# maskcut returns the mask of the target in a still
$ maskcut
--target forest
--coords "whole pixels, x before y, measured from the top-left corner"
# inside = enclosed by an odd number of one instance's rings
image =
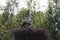
[[[49,36],[49,39],[48,40],[60,40],[60,0],[48,0],[48,8],[46,9],[46,12],[43,12],[43,11],[36,11],[36,7],[35,6],[36,6],[36,1],[33,0],[26,1],[27,5],[28,8],[25,8],[24,7],[23,8],[19,10],[18,6],[19,2],[17,2],[17,0],[10,0],[7,2],[7,6],[2,8],[2,7],[0,7],[0,11],[3,11],[2,13],[0,13],[0,40],[14,40],[12,36],[10,33],[9,30],[14,29],[14,28],[20,28],[23,22],[27,19],[27,18],[31,14],[33,16],[33,22],[32,22],[32,26],[33,28],[44,28],[48,30],[50,36]],[[17,8],[19,11],[18,10],[16,15],[14,14],[16,9],[15,8]],[[31,3],[33,3],[33,6],[31,6]],[[37,9],[40,9],[40,6]],[[32,8],[34,8],[32,9]],[[43,9],[43,8],[42,8]],[[34,9],[34,10],[33,9]]]

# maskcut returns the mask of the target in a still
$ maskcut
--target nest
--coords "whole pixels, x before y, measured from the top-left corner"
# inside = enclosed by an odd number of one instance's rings
[[[14,38],[14,40],[47,40],[48,38],[48,34],[47,30],[43,29],[32,29],[30,30],[22,28],[18,28],[13,30],[12,29],[12,34]]]

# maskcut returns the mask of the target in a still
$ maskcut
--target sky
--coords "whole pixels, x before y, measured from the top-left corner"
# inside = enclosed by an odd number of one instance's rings
[[[35,1],[40,4],[40,9],[37,11],[41,10],[39,11],[45,11],[48,6],[48,0],[35,0]],[[27,8],[26,3],[25,1],[27,0],[19,0],[19,6],[20,10],[22,7]],[[6,6],[6,4],[7,0],[0,0],[0,6],[3,6],[1,7]],[[38,6],[38,5],[37,3],[36,9]]]

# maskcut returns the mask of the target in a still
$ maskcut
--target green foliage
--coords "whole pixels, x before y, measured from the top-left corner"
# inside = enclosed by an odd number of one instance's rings
[[[44,13],[42,12],[38,12],[34,15],[33,26],[37,28],[43,27],[41,28],[45,27],[46,29],[47,24],[46,17]]]
[[[51,5],[51,3],[49,3],[49,8],[47,14],[47,18],[48,22],[47,20],[48,24],[48,28],[50,31],[52,35],[53,39],[54,40],[60,40],[58,38],[58,34],[60,27],[59,29],[60,22],[59,17],[60,19],[60,14],[57,8],[59,8],[56,6],[59,4],[57,4],[57,0],[55,0],[52,2],[56,4],[56,5]],[[52,6],[53,6],[53,7],[52,8]]]
[[[17,15],[12,14],[5,12],[4,11],[0,18],[2,20],[0,22],[2,23],[1,28],[0,26],[1,31],[0,35],[1,33],[0,38],[2,40],[9,40],[7,39],[12,40],[13,40],[11,37],[10,32],[9,34],[9,30],[16,27],[20,27],[22,23],[26,20],[29,15],[29,10],[25,9],[22,9],[21,11],[17,13]],[[33,24],[32,24],[34,28],[38,28],[42,27],[46,28],[47,27],[46,22],[46,17],[44,13],[42,12],[34,12],[36,13],[32,13],[34,20],[33,19]],[[4,20],[4,18],[5,18],[5,19]],[[3,22],[4,22],[4,23],[3,24]]]
[[[22,9],[21,11],[17,13],[16,18],[16,22],[18,27],[20,27],[21,24],[26,20],[29,15],[29,10],[25,9]]]
[[[12,1],[13,4],[10,3],[12,2],[8,2],[7,5],[3,10],[4,10],[2,14],[0,16],[0,40],[13,40],[11,37],[10,32],[9,34],[9,30],[10,30],[15,27],[15,15],[13,14],[14,12],[14,8],[12,8],[13,6],[12,5],[14,4],[15,5],[16,0],[13,2]]]
[[[28,6],[28,9],[22,8],[23,9],[16,14],[18,15],[14,15],[14,12],[15,8],[11,8],[13,7],[11,6],[15,7],[13,6],[15,5],[16,8],[18,6],[16,0],[14,2],[13,4],[13,2],[14,1],[10,0],[11,2],[8,2],[7,6],[5,7],[4,11],[0,16],[0,40],[13,40],[12,35],[10,35],[9,30],[13,29],[14,28],[20,28],[21,24],[27,19],[30,14],[30,11],[32,16],[33,16],[33,20],[32,27],[35,28],[44,28],[48,29],[51,34],[52,34],[53,40],[60,40],[60,9],[57,7],[57,9],[55,9],[56,7],[52,7],[51,3],[50,5],[49,3],[48,12],[47,10],[46,14],[42,12],[38,11],[40,12],[36,12],[35,5],[36,7],[35,1],[34,3],[34,7],[33,5],[34,12],[31,8],[31,5],[30,4],[34,1],[32,0],[31,0],[32,2],[31,3],[27,2]],[[54,10],[52,9],[54,8]],[[12,4],[11,5],[11,3],[12,3]],[[29,9],[29,7],[30,7],[30,8]],[[58,11],[57,12],[57,10],[58,10]],[[57,23],[57,24],[56,25],[56,23]],[[58,29],[58,30],[57,31],[57,29]],[[52,39],[52,38],[51,37],[51,39]]]

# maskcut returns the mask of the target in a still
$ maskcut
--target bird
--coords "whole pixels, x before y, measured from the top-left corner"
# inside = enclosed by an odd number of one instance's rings
[[[33,17],[30,15],[27,19],[27,21],[26,19],[24,23],[23,21],[23,24],[20,26],[23,28],[31,29],[32,25]]]

